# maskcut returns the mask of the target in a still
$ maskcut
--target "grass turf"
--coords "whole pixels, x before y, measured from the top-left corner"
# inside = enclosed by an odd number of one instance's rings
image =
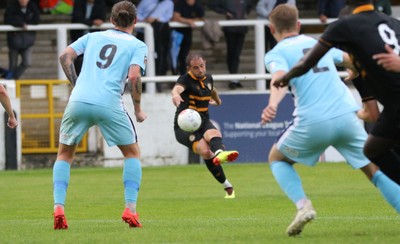
[[[299,165],[295,167],[302,178],[305,191],[311,199],[318,215],[316,220],[306,226],[299,238],[286,237],[285,230],[295,214],[295,207],[283,193],[273,178],[267,164],[230,164],[224,165],[225,172],[236,190],[236,199],[224,199],[224,190],[212,177],[204,165],[173,166],[163,167],[147,167],[143,169],[143,178],[138,204],[138,211],[144,228],[138,229],[131,229],[121,221],[121,215],[124,208],[123,199],[122,168],[73,168],[67,197],[66,214],[69,226],[68,230],[53,230],[52,201],[52,169],[19,171],[0,171],[0,243],[192,243],[396,243],[400,242],[399,222],[400,218],[363,174],[342,163],[320,163],[314,168]]]

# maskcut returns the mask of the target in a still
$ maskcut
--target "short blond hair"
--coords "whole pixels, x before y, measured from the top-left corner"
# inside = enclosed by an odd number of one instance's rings
[[[294,5],[286,4],[281,4],[274,8],[273,10],[269,16],[269,21],[273,24],[275,28],[278,33],[295,31],[297,26],[299,15],[298,9]]]

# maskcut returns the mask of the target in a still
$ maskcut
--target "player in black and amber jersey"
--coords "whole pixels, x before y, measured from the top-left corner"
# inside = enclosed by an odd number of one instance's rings
[[[206,63],[204,59],[200,54],[191,53],[186,57],[187,68],[188,72],[180,77],[172,90],[172,102],[177,107],[174,122],[174,129],[176,138],[178,142],[186,146],[195,153],[200,155],[204,160],[207,167],[217,181],[222,184],[226,192],[225,198],[235,198],[235,194],[232,185],[227,179],[221,166],[221,163],[234,161],[239,155],[237,151],[226,151],[222,141],[222,134],[210,121],[208,109],[209,104],[214,105],[221,105],[221,100],[214,86],[212,75],[206,73]],[[186,132],[180,129],[177,123],[177,118],[180,112],[188,108],[194,109],[201,115],[202,123],[199,129],[194,132]]]
[[[375,11],[371,0],[349,0],[350,4],[354,6],[352,14],[344,17],[330,24],[321,36],[319,41],[304,57],[300,62],[281,78],[274,81],[274,86],[278,87],[287,85],[290,79],[302,75],[312,67],[317,64],[320,58],[334,46],[344,49],[354,57],[357,68],[360,74],[369,78],[364,81],[367,87],[373,95],[384,107],[368,138],[364,147],[364,151],[367,157],[373,162],[378,163],[390,153],[390,149],[400,140],[400,73],[389,72],[384,69],[373,59],[373,55],[385,52],[385,45],[390,45],[398,54],[400,51],[400,21],[384,14]]]

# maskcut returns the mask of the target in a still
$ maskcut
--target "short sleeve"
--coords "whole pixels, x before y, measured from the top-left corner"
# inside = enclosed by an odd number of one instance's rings
[[[272,74],[280,70],[283,71],[287,72],[289,69],[289,67],[287,62],[285,59],[283,54],[279,54],[279,51],[273,49],[265,55],[264,62],[267,70]]]

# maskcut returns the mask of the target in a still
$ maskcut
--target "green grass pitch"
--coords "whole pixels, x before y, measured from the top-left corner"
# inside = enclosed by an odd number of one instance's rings
[[[194,243],[400,243],[400,217],[384,200],[378,191],[360,171],[354,170],[343,163],[321,163],[313,168],[297,165],[296,168],[302,178],[305,191],[311,199],[317,212],[317,218],[306,226],[301,236],[295,238],[286,236],[285,231],[295,214],[295,207],[283,193],[273,178],[267,164],[230,164],[224,165],[225,172],[236,190],[236,199],[224,199],[224,190],[212,177],[204,165],[173,166],[163,167],[144,167],[142,185],[139,195],[138,208],[143,228],[131,229],[121,221],[121,215],[124,208],[123,199],[122,168],[73,168],[67,197],[66,214],[69,226],[68,230],[53,230],[52,201],[52,169],[17,171],[0,171],[0,243]]]

